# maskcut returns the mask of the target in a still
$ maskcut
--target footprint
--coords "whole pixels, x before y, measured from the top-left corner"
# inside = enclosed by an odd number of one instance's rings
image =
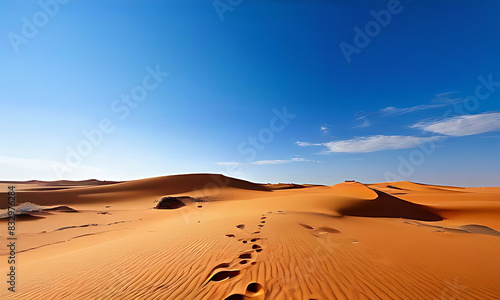
[[[263,250],[261,246],[257,244],[255,244],[252,246],[252,250],[253,249],[257,252],[261,252]]]
[[[245,226],[244,224],[238,224],[240,225],[236,225],[236,227],[242,230],[246,227]]]
[[[258,227],[264,227],[264,225],[259,224]]]
[[[248,260],[241,260],[239,263],[239,264],[244,265],[248,263]]]
[[[317,229],[319,230],[318,231],[322,232],[335,233],[341,233],[340,231],[334,228],[328,227],[321,227]]]
[[[261,220],[263,220],[267,218],[268,217],[263,216],[262,218],[261,216]]]
[[[238,294],[234,294],[232,295],[231,295],[225,298],[224,300],[244,300],[244,295]]]
[[[239,255],[240,260],[241,259],[251,259],[252,257],[252,252],[246,252]]]
[[[227,297],[223,300],[241,300],[248,299],[257,300],[261,300],[265,299],[265,293],[264,289],[262,285],[256,282],[251,282],[253,283],[248,284],[246,290],[244,294],[234,294]]]
[[[221,271],[217,273],[210,277],[209,281],[219,282],[224,280],[232,278],[240,274],[242,272],[239,270],[230,270],[228,271]]]
[[[300,225],[305,228],[308,229],[314,229],[314,228],[306,224],[299,223],[299,225]]]
[[[233,234],[227,234],[224,236],[229,237],[235,237],[235,235]]]
[[[254,283],[250,283],[247,287],[247,291],[246,296],[255,296],[253,295],[249,295],[249,293],[256,294],[264,294],[264,290],[262,285],[256,282],[252,282]]]
[[[212,274],[216,269],[223,268],[227,268],[231,265],[228,263],[222,263],[216,266],[211,270],[209,274]]]
[[[196,207],[201,208],[202,208],[202,205],[199,205]]]
[[[255,239],[251,239],[250,242],[253,243],[257,241],[257,240],[261,240],[261,238],[253,238]]]
[[[261,221],[261,223],[266,223],[266,221]]]
[[[259,231],[255,231],[257,232],[253,232],[252,234],[259,234],[261,232]]]

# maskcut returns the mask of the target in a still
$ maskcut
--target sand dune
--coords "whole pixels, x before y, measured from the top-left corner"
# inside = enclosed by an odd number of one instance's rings
[[[47,183],[41,184],[48,188],[44,190],[38,190],[34,191],[30,188],[20,189],[18,193],[19,197],[18,203],[29,202],[45,205],[80,204],[99,203],[126,202],[134,201],[140,199],[190,192],[197,192],[201,195],[216,194],[219,190],[234,188],[239,190],[262,191],[269,191],[271,190],[263,185],[215,174],[194,174],[190,175],[184,175],[168,176],[110,184],[94,184],[89,186],[86,180],[82,186],[66,189],[50,190],[51,185]],[[6,203],[0,203],[0,209],[6,208]],[[58,185],[62,182],[54,182]],[[6,196],[4,192],[1,196]]]
[[[418,183],[406,181],[402,181],[400,182],[392,182],[386,183],[368,184],[367,186],[380,189],[386,188],[387,189],[395,189],[403,191],[424,192],[430,192],[435,191],[439,192],[442,191],[446,191],[465,192],[467,188],[459,187],[445,186],[425,184]]]
[[[405,218],[427,221],[439,221],[443,219],[436,211],[428,207],[421,205],[412,203],[398,198],[377,190],[374,190],[377,195],[377,198],[367,201],[362,201],[344,209],[340,210],[340,213],[344,215],[364,217]]]
[[[0,299],[438,299],[500,299],[500,262],[497,258],[500,248],[500,199],[500,189],[444,187],[402,182],[367,184],[348,182],[330,186],[287,184],[258,184],[214,174],[195,174],[162,177],[118,183],[72,182],[57,190],[57,184],[36,182],[45,190],[34,190],[33,183],[17,183],[19,204],[30,201],[44,208],[18,217],[18,280],[16,294],[0,289]],[[7,270],[7,252],[3,247],[0,251],[0,265],[2,272]],[[0,243],[6,244],[6,236],[3,230]]]

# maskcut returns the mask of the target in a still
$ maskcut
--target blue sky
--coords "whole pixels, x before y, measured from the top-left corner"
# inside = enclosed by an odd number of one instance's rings
[[[183,173],[218,173],[259,182],[287,182],[332,184],[348,179],[370,182],[400,180],[468,186],[499,186],[500,106],[500,23],[498,19],[500,4],[496,1],[323,1],[319,0],[231,1],[22,1],[1,1],[0,96],[2,112],[0,124],[3,134],[0,151],[0,180],[27,180],[88,179],[124,180]]]

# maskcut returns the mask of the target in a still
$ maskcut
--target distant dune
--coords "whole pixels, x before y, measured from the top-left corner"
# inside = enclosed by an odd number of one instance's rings
[[[346,182],[328,186],[287,183],[273,184],[259,184],[215,174],[187,174],[121,182],[106,182],[94,180],[45,182],[39,181],[0,183],[0,197],[7,199],[7,186],[16,185],[18,205],[34,208],[17,217],[18,256],[16,267],[19,271],[16,294],[0,289],[0,299],[307,299],[500,299],[500,196],[500,188],[467,188],[421,184],[410,182],[392,182],[369,184]],[[0,271],[8,274],[7,249],[0,246]],[[7,245],[5,229],[1,236],[0,244]],[[5,214],[7,204],[3,200],[1,208]],[[0,225],[6,227],[6,219],[1,219]]]

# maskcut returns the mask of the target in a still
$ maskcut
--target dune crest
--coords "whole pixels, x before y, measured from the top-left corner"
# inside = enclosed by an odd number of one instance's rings
[[[92,203],[109,203],[122,201],[124,196],[129,201],[147,198],[148,205],[156,197],[183,193],[194,192],[211,194],[212,193],[218,193],[225,189],[232,189],[254,191],[272,191],[266,186],[218,174],[188,174],[184,175],[176,175],[113,183],[114,184],[102,184],[90,186],[86,182],[81,186],[70,188],[61,189],[57,188],[51,190],[48,186],[43,190],[21,190],[17,193],[23,197],[19,197],[19,203],[28,202],[32,202],[41,205],[54,205]],[[0,209],[5,209],[8,205],[3,202],[0,205]]]
[[[344,215],[364,217],[397,218],[403,218],[427,221],[441,221],[443,218],[434,209],[417,204],[412,203],[390,195],[380,191],[374,190],[377,195],[376,199],[365,201],[361,201],[354,204],[350,207],[343,208],[339,212]]]
[[[376,193],[371,189],[367,186],[361,183],[357,182],[344,182],[332,186],[331,189],[332,193],[336,193],[342,195],[346,195],[362,199],[374,199],[378,197],[377,193]]]

